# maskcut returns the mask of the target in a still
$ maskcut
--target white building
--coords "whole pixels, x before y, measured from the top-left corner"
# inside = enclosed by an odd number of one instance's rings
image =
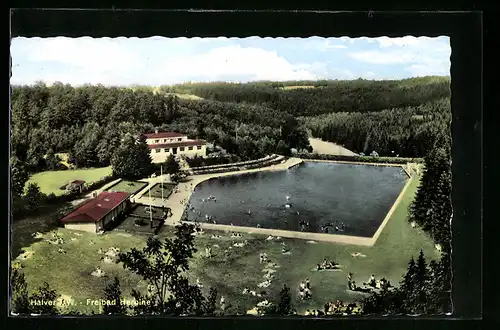
[[[164,163],[170,155],[178,156],[183,155],[187,157],[192,157],[196,155],[204,157],[206,156],[206,142],[201,140],[196,140],[188,139],[187,135],[175,132],[161,132],[155,131],[155,133],[144,134],[148,146],[151,151],[152,163]]]

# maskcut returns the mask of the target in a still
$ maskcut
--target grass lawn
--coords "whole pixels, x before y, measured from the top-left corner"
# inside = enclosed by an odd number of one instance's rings
[[[281,252],[281,241],[266,240],[266,236],[249,234],[245,234],[240,238],[231,238],[229,233],[208,231],[196,238],[198,250],[191,262],[191,268],[188,274],[193,283],[198,277],[203,284],[206,291],[212,286],[226,297],[226,302],[230,304],[229,313],[244,312],[263,299],[241,294],[245,287],[258,292],[257,284],[263,281],[263,265],[259,263],[259,253],[266,252],[270,260],[276,263],[280,266],[275,273],[276,277],[268,289],[274,297],[285,284],[292,288],[292,303],[299,312],[313,308],[322,308],[325,302],[337,299],[351,301],[361,298],[361,294],[356,294],[346,291],[348,272],[352,272],[358,285],[367,281],[372,272],[379,279],[384,276],[394,284],[399,282],[411,256],[416,256],[422,248],[428,259],[434,259],[438,256],[431,239],[419,229],[412,228],[406,221],[407,209],[411,202],[415,193],[418,180],[414,180],[374,247],[363,247],[319,242],[314,244],[298,239],[285,239],[286,244],[290,249],[291,254],[285,256]],[[46,281],[61,294],[71,296],[77,303],[76,307],[84,312],[96,307],[86,306],[86,299],[96,299],[102,297],[102,291],[106,283],[116,275],[121,281],[123,294],[129,297],[131,288],[138,287],[143,289],[144,285],[136,276],[125,270],[119,265],[100,262],[100,256],[96,253],[99,248],[107,249],[111,246],[119,247],[123,251],[128,251],[131,247],[142,247],[146,238],[142,235],[129,235],[116,231],[100,236],[88,233],[75,234],[65,229],[57,229],[68,240],[62,246],[68,254],[57,253],[58,246],[41,241],[32,245],[27,249],[34,251],[34,256],[21,261],[30,287],[36,287]],[[312,299],[306,302],[299,301],[296,294],[299,282],[307,278],[311,279]],[[326,257],[343,265],[342,271],[334,272],[325,271],[321,272],[310,271]],[[99,278],[89,275],[99,264],[110,278]],[[214,257],[210,259],[203,258],[205,245],[211,245]],[[165,225],[159,236],[171,236],[173,229]],[[234,242],[248,240],[246,247],[233,247]],[[359,252],[367,256],[355,258],[350,255],[355,252]],[[231,252],[226,256],[222,251],[231,246]],[[220,235],[221,239],[210,238],[213,233]],[[74,237],[78,241],[70,241],[69,237]],[[90,245],[91,240],[96,244]]]
[[[106,191],[111,192],[126,192],[132,194],[134,194],[141,190],[149,184],[145,182],[123,180],[112,186],[107,188]]]
[[[150,190],[152,191],[150,193],[152,198],[160,198],[161,200],[162,194],[162,188],[160,183],[156,183]],[[169,183],[163,183],[163,196],[164,198],[168,198],[174,189],[176,185],[177,184]],[[149,197],[149,192],[147,192],[142,196]]]
[[[42,192],[46,194],[54,193],[56,195],[62,195],[65,191],[58,188],[74,180],[85,180],[87,185],[91,182],[99,181],[103,177],[111,175],[112,171],[111,167],[105,167],[103,168],[95,168],[71,170],[55,171],[46,171],[34,174],[29,180],[28,183],[33,182],[38,184]]]

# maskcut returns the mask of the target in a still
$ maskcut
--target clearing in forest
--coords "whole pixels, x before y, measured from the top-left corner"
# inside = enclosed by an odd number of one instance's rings
[[[357,154],[343,147],[331,142],[323,141],[321,139],[313,138],[309,138],[309,142],[312,148],[314,153],[323,154],[335,155],[352,156],[357,156]]]
[[[27,183],[37,183],[42,193],[48,194],[53,193],[56,195],[61,195],[66,191],[63,189],[59,189],[63,186],[74,180],[84,180],[87,185],[100,180],[104,177],[111,175],[112,171],[111,167],[109,165],[108,167],[71,170],[53,171],[46,171],[34,174]]]

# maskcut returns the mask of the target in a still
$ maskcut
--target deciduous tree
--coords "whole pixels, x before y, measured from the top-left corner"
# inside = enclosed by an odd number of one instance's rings
[[[121,141],[120,145],[113,156],[111,163],[114,176],[129,178],[138,178],[145,177],[151,173],[152,167],[150,152],[144,138],[137,138],[130,134],[127,134]]]
[[[176,227],[175,238],[166,238],[163,242],[156,238],[148,238],[146,247],[141,250],[134,248],[129,252],[119,254],[119,261],[124,267],[142,277],[149,285],[151,291],[148,295],[133,289],[132,296],[137,299],[150,301],[151,305],[141,305],[134,308],[137,313],[161,315],[201,315],[205,312],[204,305],[205,300],[199,287],[190,284],[184,274],[189,268],[189,260],[196,251],[194,244],[194,226],[183,224]]]

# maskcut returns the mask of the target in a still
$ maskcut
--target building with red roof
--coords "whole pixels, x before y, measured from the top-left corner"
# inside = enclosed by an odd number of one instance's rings
[[[187,135],[176,132],[161,132],[155,131],[155,133],[144,134],[146,141],[151,152],[152,162],[155,163],[163,163],[171,155],[179,156],[180,155],[184,155],[188,157],[192,157],[197,155],[202,157],[206,156],[206,142],[202,140],[195,140],[189,139]]]
[[[71,212],[60,220],[65,228],[96,233],[103,229],[107,225],[114,220],[128,209],[130,203],[129,200],[130,194],[125,192],[102,192],[96,197],[87,202]]]
[[[81,193],[83,190],[83,189],[85,182],[84,180],[72,180],[74,181],[70,181],[68,185],[66,186],[66,190],[68,190],[79,189],[77,190]]]

